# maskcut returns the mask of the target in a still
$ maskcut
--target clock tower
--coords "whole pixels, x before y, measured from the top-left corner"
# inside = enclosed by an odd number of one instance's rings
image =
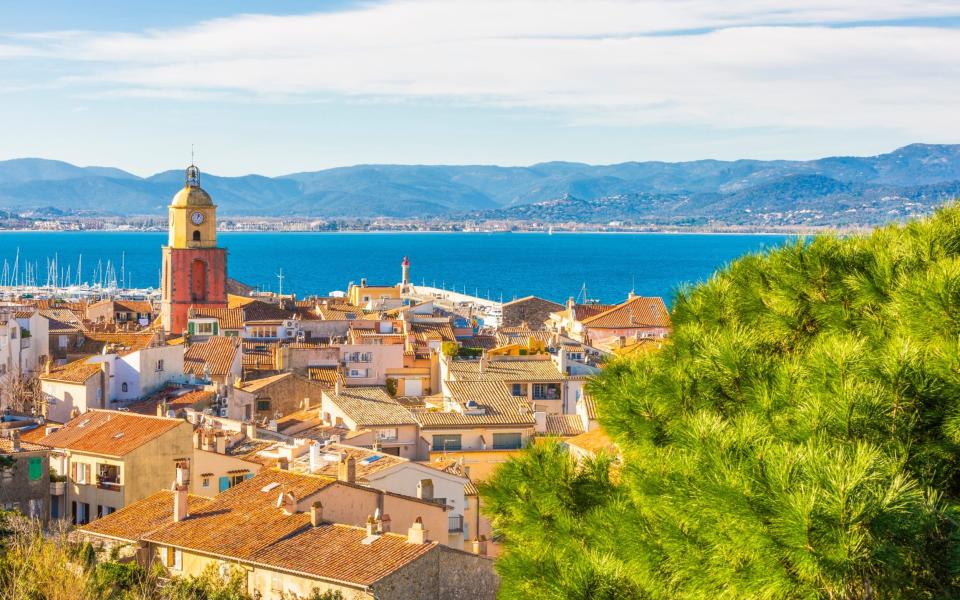
[[[178,334],[186,330],[190,307],[223,308],[227,307],[226,280],[226,249],[217,247],[216,238],[216,208],[209,194],[200,187],[200,173],[196,166],[187,167],[185,186],[174,197],[169,207],[169,235],[168,244],[162,248],[161,295],[161,322],[165,331]]]

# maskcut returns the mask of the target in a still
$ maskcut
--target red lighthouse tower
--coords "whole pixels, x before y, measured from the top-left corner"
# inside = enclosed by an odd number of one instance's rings
[[[216,236],[216,208],[209,194],[200,187],[198,167],[191,165],[186,171],[185,186],[174,197],[169,207],[169,243],[162,248],[161,297],[161,322],[165,331],[176,334],[182,333],[187,327],[188,314],[191,307],[225,308],[227,304],[226,282],[227,278],[226,249],[217,247]]]

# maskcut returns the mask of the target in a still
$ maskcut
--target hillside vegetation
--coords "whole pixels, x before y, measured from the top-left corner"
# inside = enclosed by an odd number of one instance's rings
[[[560,445],[539,445],[504,466],[481,492],[507,549],[499,564],[505,598],[822,598],[826,599],[951,598],[960,594],[960,210],[954,205],[925,220],[884,228],[862,237],[820,236],[738,260],[702,284],[681,292],[673,303],[674,335],[662,351],[636,360],[614,362],[589,386],[599,405],[601,422],[622,450],[623,464],[611,466],[608,457],[576,468]]]
[[[361,165],[271,177],[256,175],[224,177],[203,173],[200,182],[213,195],[222,216],[257,216],[433,218],[535,220],[605,223],[615,220],[641,225],[699,226],[711,223],[763,226],[790,225],[869,225],[918,214],[924,214],[960,192],[960,145],[915,144],[873,157],[834,157],[807,161],[707,160],[673,163],[654,161],[599,165],[563,162],[541,163],[525,167],[418,165]],[[147,215],[165,215],[168,201],[183,182],[182,170],[167,171],[143,178],[113,168],[76,166],[37,158],[0,161],[0,209]]]

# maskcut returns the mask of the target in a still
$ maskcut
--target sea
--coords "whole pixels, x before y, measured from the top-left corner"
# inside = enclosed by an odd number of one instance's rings
[[[400,279],[400,263],[406,255],[411,260],[411,283],[445,288],[504,302],[531,294],[563,303],[568,297],[611,303],[622,301],[632,289],[639,295],[661,296],[669,302],[679,287],[708,279],[713,272],[741,256],[774,248],[791,238],[785,235],[639,233],[391,233],[219,232],[218,243],[228,249],[228,276],[262,290],[296,294],[302,297],[346,289],[349,283],[366,278],[369,284],[396,284]],[[40,284],[45,284],[50,264],[56,264],[60,282],[94,282],[110,263],[119,283],[122,277],[128,287],[145,288],[158,286],[162,245],[167,242],[165,232],[0,232],[0,267],[6,261],[9,270],[19,252],[21,274],[30,261]]]

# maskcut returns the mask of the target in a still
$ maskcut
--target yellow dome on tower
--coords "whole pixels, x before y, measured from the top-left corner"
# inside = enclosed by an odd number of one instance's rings
[[[171,207],[208,207],[213,206],[212,197],[199,186],[199,169],[194,165],[190,165],[186,171],[186,181],[185,186],[172,198]]]

